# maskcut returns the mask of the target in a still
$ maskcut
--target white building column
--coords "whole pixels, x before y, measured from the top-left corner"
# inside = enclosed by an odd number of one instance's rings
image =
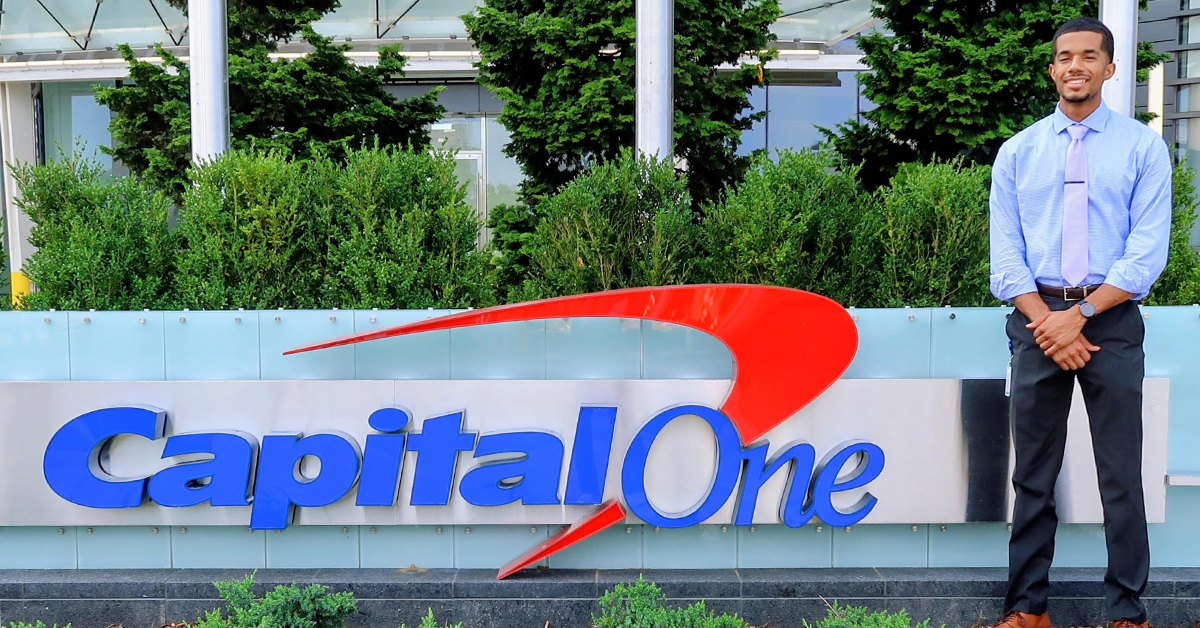
[[[230,140],[227,40],[226,0],[188,0],[188,26],[192,148],[193,161],[208,161],[229,149]]]
[[[11,271],[11,298],[14,305],[31,291],[30,283],[23,270],[24,262],[36,251],[28,242],[30,230],[33,224],[27,215],[16,206],[21,194],[10,164],[26,163],[31,164],[37,162],[36,146],[33,83],[0,83],[0,152],[2,152],[3,198],[8,253]]]
[[[1136,83],[1136,49],[1138,37],[1138,25],[1139,9],[1137,0],[1100,0],[1100,20],[1113,32],[1115,47],[1114,62],[1116,66],[1114,77],[1105,83],[1102,95],[1107,105],[1113,110],[1128,116],[1133,116],[1135,112],[1134,99]]]
[[[674,149],[674,62],[674,0],[636,0],[636,143],[638,152],[664,159],[673,159]]]

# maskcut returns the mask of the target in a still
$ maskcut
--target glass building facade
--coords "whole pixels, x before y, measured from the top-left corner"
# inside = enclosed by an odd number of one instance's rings
[[[188,43],[187,20],[183,13],[164,0],[5,0],[0,18],[0,55],[50,52],[101,51],[125,43],[137,48],[158,43],[185,47]],[[460,17],[482,4],[482,0],[342,0],[341,6],[313,26],[322,35],[358,41],[405,39],[418,40],[466,40],[467,33]],[[780,0],[782,16],[773,29],[781,42],[830,43],[857,32],[873,21],[869,14],[871,0]]]

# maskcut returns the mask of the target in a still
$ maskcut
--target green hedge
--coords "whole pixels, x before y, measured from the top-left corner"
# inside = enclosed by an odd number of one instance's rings
[[[781,152],[776,161],[760,157],[743,180],[718,203],[706,205],[703,216],[686,220],[685,177],[661,162],[624,157],[593,168],[538,205],[539,217],[519,207],[505,207],[503,220],[492,223],[501,267],[511,270],[528,267],[519,285],[509,290],[509,299],[556,296],[602,289],[673,283],[749,283],[785,286],[824,294],[847,306],[868,307],[1000,306],[989,290],[989,217],[990,167],[947,163],[905,164],[888,184],[872,192],[858,180],[858,170],[828,150]],[[1174,218],[1169,264],[1147,302],[1159,305],[1200,303],[1200,254],[1188,245],[1197,203],[1190,170],[1180,167],[1175,172]]]
[[[320,308],[322,304],[328,227],[321,211],[330,191],[326,183],[317,178],[321,171],[312,164],[291,161],[279,153],[253,154],[234,151],[211,163],[193,170],[180,213],[178,267],[175,279],[175,305],[180,308],[205,309]]]
[[[678,176],[670,163],[626,153],[621,158],[596,166],[539,204],[535,232],[526,239],[525,252],[529,259],[526,275],[511,297],[520,300],[632,287],[691,283],[696,256],[697,236],[686,179]]]
[[[704,277],[707,282],[769,284],[803,289],[822,294],[846,305],[857,305],[869,299],[876,288],[878,268],[873,265],[876,245],[870,224],[878,212],[878,198],[864,191],[857,181],[857,169],[840,163],[835,154],[827,151],[781,152],[777,163],[761,158],[722,203],[709,207],[701,229]]]
[[[233,152],[193,170],[175,228],[168,228],[169,199],[130,178],[108,179],[97,165],[79,158],[16,170],[24,195],[21,206],[36,223],[30,239],[39,249],[25,267],[38,290],[22,304],[27,309],[458,308],[629,287],[705,282],[779,285],[812,291],[856,307],[998,306],[988,289],[988,168],[951,163],[903,165],[889,184],[869,192],[854,168],[829,151],[782,152],[776,161],[760,158],[725,198],[694,211],[687,178],[668,163],[626,154],[594,167],[539,203],[536,212],[517,204],[493,208],[491,248],[478,247],[481,227],[455,175],[451,156],[366,147],[336,161],[322,156],[296,161],[277,153]],[[1198,204],[1190,170],[1175,171],[1175,210],[1168,266],[1147,302],[1156,305],[1200,303],[1200,255],[1188,243]]]
[[[277,153],[231,152],[215,162],[192,170],[192,188],[186,193],[178,230],[182,240],[176,283],[178,306],[196,309],[261,308],[453,308],[493,304],[494,282],[488,255],[478,249],[479,222],[465,202],[465,188],[456,181],[453,158],[389,148],[352,150],[343,162],[319,156],[314,160],[292,161]]]
[[[129,178],[110,179],[98,164],[76,155],[43,166],[15,165],[14,174],[22,193],[17,205],[31,217],[30,244],[38,249],[23,268],[38,290],[21,301],[22,308],[34,310],[61,309],[127,310],[171,307],[174,264],[179,245],[179,237],[168,228],[169,199],[164,195],[150,190]]]
[[[30,239],[39,249],[25,266],[37,291],[21,304],[26,309],[94,309],[98,310],[276,308],[453,308],[494,304],[495,281],[489,252],[478,250],[480,223],[465,201],[465,187],[456,182],[452,157],[387,148],[352,150],[343,162],[320,156],[310,160],[291,160],[278,153],[233,151],[208,164],[193,168],[174,230],[167,227],[171,200],[132,178],[108,179],[96,163],[76,158],[43,166],[19,168],[17,173],[24,195],[21,206],[36,223]]]

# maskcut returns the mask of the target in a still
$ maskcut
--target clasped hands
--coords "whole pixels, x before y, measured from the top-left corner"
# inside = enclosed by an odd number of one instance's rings
[[[1073,306],[1067,310],[1046,312],[1031,321],[1026,327],[1033,331],[1035,340],[1040,348],[1064,370],[1080,370],[1090,361],[1092,354],[1099,351],[1100,347],[1092,344],[1081,333],[1087,319]]]

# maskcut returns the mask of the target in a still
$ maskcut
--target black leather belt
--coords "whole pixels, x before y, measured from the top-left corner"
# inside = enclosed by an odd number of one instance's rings
[[[1097,285],[1093,285],[1074,287],[1055,287],[1037,284],[1039,294],[1049,297],[1061,299],[1068,301],[1075,301],[1082,300],[1096,291],[1101,286]]]

